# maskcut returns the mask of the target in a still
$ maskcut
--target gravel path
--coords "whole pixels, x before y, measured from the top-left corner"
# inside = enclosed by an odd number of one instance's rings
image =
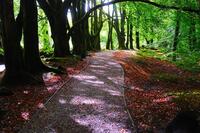
[[[119,86],[124,83],[123,71],[122,67],[112,59],[111,60],[112,52],[101,52],[90,58],[90,64],[84,71],[77,75],[73,76],[71,80],[65,85],[61,89],[45,106],[45,107],[36,113],[29,122],[26,123],[24,127],[20,132],[23,133],[130,133],[134,132],[131,125],[128,114],[126,111],[123,98],[123,88]]]

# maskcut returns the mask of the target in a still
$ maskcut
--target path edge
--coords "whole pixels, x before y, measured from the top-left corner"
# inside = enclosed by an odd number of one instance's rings
[[[123,67],[118,61],[113,58],[114,62],[118,63],[121,67],[122,73],[123,78],[124,76],[124,83],[121,85],[120,85],[123,91],[122,90],[123,96],[123,100],[125,107],[125,109],[128,114],[129,119],[130,119],[133,131],[133,133],[137,133],[138,131],[137,126],[136,128],[135,122],[134,122],[132,117],[131,116],[130,112],[128,108],[125,96],[125,89],[127,88],[125,84],[125,72]]]
[[[65,82],[60,85],[59,89],[58,89],[48,98],[47,99],[44,103],[44,109],[46,104],[47,105],[55,96],[58,92],[62,90],[63,86],[64,86],[71,81],[73,77],[71,76],[70,78],[65,81]],[[72,76],[80,74],[82,72],[88,67],[90,63],[90,58],[92,57],[89,57],[85,59],[86,61],[86,65],[77,73]],[[21,130],[19,130],[19,133],[23,133],[24,126],[28,123],[31,122],[31,118],[30,120],[24,122],[22,128],[21,126]],[[43,110],[40,108],[36,108],[35,113],[31,116],[36,115],[41,111]]]

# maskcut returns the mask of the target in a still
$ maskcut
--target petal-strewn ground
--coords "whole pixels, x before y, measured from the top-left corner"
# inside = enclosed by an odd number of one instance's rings
[[[167,125],[174,117],[179,111],[200,111],[200,77],[198,73],[194,74],[186,71],[181,70],[174,65],[166,61],[162,61],[152,58],[148,58],[140,57],[136,55],[136,51],[119,51],[114,53],[114,58],[123,66],[125,73],[125,78],[126,88],[125,95],[129,110],[136,124],[138,132],[146,133],[147,132],[155,132],[164,131]]]

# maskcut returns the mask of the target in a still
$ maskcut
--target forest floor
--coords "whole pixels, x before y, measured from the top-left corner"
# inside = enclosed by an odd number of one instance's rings
[[[44,107],[46,103],[64,84],[69,81],[72,75],[77,74],[84,68],[88,65],[86,60],[81,61],[79,58],[75,57],[67,57],[65,58],[48,58],[44,59],[44,62],[48,65],[56,67],[60,67],[65,68],[65,70],[68,74],[69,75],[63,74],[57,74],[50,72],[35,76],[36,80],[42,81],[42,83],[38,84],[33,83],[33,84],[13,86],[8,89],[13,90],[13,95],[9,96],[0,96],[0,132],[3,133],[9,133],[18,132],[21,128],[24,122],[25,122],[30,119],[35,112],[39,109]],[[3,73],[1,72],[0,76],[2,77]]]
[[[199,111],[200,107],[200,74],[186,71],[180,69],[174,65],[166,61],[161,61],[157,59],[148,57],[138,56],[137,55],[136,51],[118,51],[114,52],[105,52],[97,53],[101,58],[92,57],[94,59],[88,67],[88,59],[81,62],[78,58],[56,59],[48,59],[44,61],[51,66],[61,66],[65,68],[69,75],[60,75],[52,73],[45,73],[35,78],[43,80],[43,84],[38,85],[32,84],[24,86],[16,86],[12,88],[14,94],[11,96],[0,96],[0,109],[5,111],[0,111],[0,132],[5,133],[20,132],[28,132],[27,129],[36,127],[30,127],[30,122],[35,123],[43,122],[39,127],[48,131],[55,132],[53,131],[62,132],[68,128],[65,124],[61,125],[57,125],[60,121],[68,119],[71,123],[71,127],[72,131],[77,132],[76,128],[78,127],[83,132],[89,132],[97,130],[101,133],[100,129],[104,132],[109,132],[109,128],[123,133],[131,131],[122,123],[127,120],[127,114],[120,113],[124,107],[122,95],[123,91],[118,88],[124,86],[125,90],[125,97],[128,108],[139,133],[155,132],[163,131],[167,125],[179,111]],[[110,58],[113,58],[121,64],[124,69],[124,77],[125,85],[121,80],[119,84],[115,82],[123,75],[120,66]],[[53,105],[49,104],[51,101],[55,101]],[[85,67],[87,71],[81,72]],[[64,109],[68,112],[61,113]],[[110,89],[107,89],[109,84],[111,85]],[[51,114],[47,120],[47,114]],[[79,83],[82,84],[83,88],[79,86]],[[59,111],[56,111],[55,104]],[[33,119],[38,119],[34,122],[32,122]],[[21,129],[25,122],[25,126]],[[71,84],[75,87],[70,87]]]
[[[72,76],[71,80],[60,89],[48,102],[43,108],[33,115],[30,121],[27,121],[24,126],[20,131],[20,133],[30,133],[34,132],[41,133],[41,132],[46,133],[52,132],[61,133],[109,133],[134,133],[134,129],[130,121],[130,118],[125,107],[123,91],[124,75],[122,67],[116,61],[112,59],[112,52],[97,52],[94,57],[88,58],[89,64],[85,70],[78,74]]]
[[[124,51],[115,52],[114,58],[123,66],[125,73],[125,80],[126,86],[125,95],[128,107],[133,119],[139,133],[143,133],[150,132],[156,133],[165,129],[167,125],[175,116],[178,112],[183,111],[200,111],[200,73],[193,73],[186,71],[180,69],[174,65],[166,61],[162,61],[154,58],[148,57],[138,56],[135,51],[130,52]]]
[[[54,59],[44,61],[52,66],[60,66],[65,67],[69,75],[59,75],[51,73],[46,73],[41,76],[44,81],[44,85],[36,85],[20,86],[13,88],[14,95],[5,97],[0,97],[0,108],[7,111],[5,115],[1,115],[0,132],[4,133],[19,132],[25,133],[32,132],[44,132],[73,133],[104,132],[114,132],[129,133],[134,132],[130,119],[125,107],[123,91],[124,76],[122,67],[112,59],[113,52],[100,52],[82,62],[67,61],[62,59]],[[80,70],[85,67],[84,71]]]

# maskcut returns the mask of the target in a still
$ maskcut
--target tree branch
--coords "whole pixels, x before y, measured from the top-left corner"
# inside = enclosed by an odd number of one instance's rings
[[[199,15],[200,14],[200,10],[198,9],[193,9],[189,7],[180,7],[167,5],[163,5],[147,0],[114,0],[106,3],[104,3],[97,5],[89,10],[83,17],[72,26],[68,33],[70,36],[75,26],[76,26],[86,19],[88,19],[89,18],[91,13],[96,10],[104,6],[106,6],[117,3],[126,2],[138,2],[148,4],[154,6],[158,8],[169,10],[180,10],[186,12],[194,13]]]

